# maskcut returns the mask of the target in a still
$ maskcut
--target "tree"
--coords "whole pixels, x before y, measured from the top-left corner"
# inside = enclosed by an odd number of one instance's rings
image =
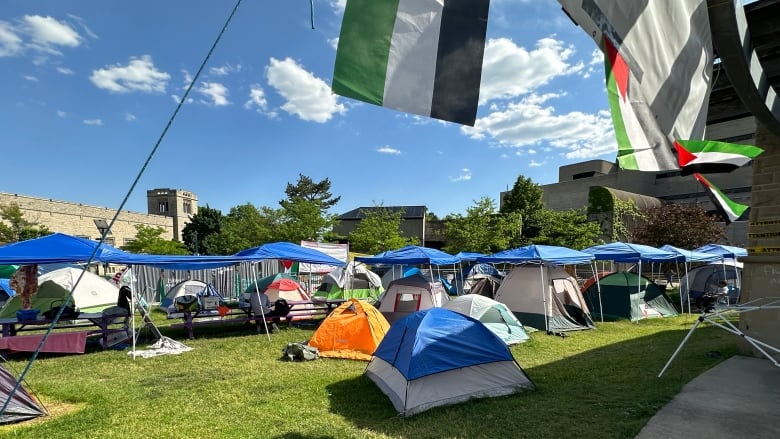
[[[323,212],[317,202],[299,198],[284,205],[280,212],[281,216],[281,222],[280,227],[277,232],[283,240],[296,243],[302,240],[317,241],[322,240],[326,233],[332,229],[336,221],[336,216],[327,214]]]
[[[288,183],[285,190],[288,199],[280,201],[281,206],[286,208],[285,203],[300,199],[306,200],[314,203],[318,205],[323,212],[339,202],[341,198],[340,196],[334,198],[330,192],[331,182],[327,178],[315,184],[310,177],[299,174],[299,179],[295,186]]]
[[[459,214],[455,215],[449,215],[445,220],[445,235],[447,243],[443,250],[453,254],[463,251],[477,252],[489,254],[509,248],[511,242],[518,238],[522,229],[522,215],[516,212],[511,212],[503,214],[498,213],[494,201],[488,197],[484,197],[478,200],[474,201],[474,205],[467,208],[465,216]]]
[[[599,243],[602,232],[600,225],[596,222],[590,221],[587,216],[584,209],[579,210],[555,211],[545,208],[538,212],[536,217],[542,225],[539,235],[532,239],[533,244],[539,244],[559,246],[575,249],[581,249],[593,246]]]
[[[213,234],[218,234],[221,230],[222,223],[224,218],[220,210],[214,209],[207,205],[204,207],[200,207],[195,215],[190,217],[190,222],[185,225],[182,232],[183,241],[189,251],[194,254],[209,255],[217,254],[208,247],[207,238]]]
[[[667,245],[688,249],[696,248],[708,243],[717,242],[725,236],[725,228],[715,216],[709,215],[701,204],[679,204],[672,203],[648,209],[646,213],[645,223],[638,228],[634,236],[636,242],[656,247]]]
[[[319,241],[332,229],[336,222],[337,216],[326,213],[328,209],[339,202],[341,197],[333,197],[330,191],[331,183],[327,178],[315,184],[310,177],[299,174],[299,179],[295,186],[288,183],[285,192],[288,198],[279,202],[282,208],[282,226],[278,233],[287,241],[296,242],[303,240]]]
[[[403,214],[403,210],[394,211],[388,208],[383,208],[379,205],[374,209],[361,211],[364,217],[353,231],[349,233],[350,248],[354,251],[375,254],[385,251],[399,248],[409,245],[416,245],[420,242],[415,238],[405,238],[400,235],[400,225]]]
[[[172,240],[164,240],[161,236],[166,230],[162,227],[154,227],[141,224],[135,225],[136,231],[136,236],[135,240],[121,247],[120,249],[135,253],[157,254],[170,255],[186,255],[188,252],[184,244],[178,241]]]
[[[526,240],[532,239],[538,235],[542,226],[541,220],[536,217],[537,212],[545,208],[542,199],[544,191],[541,187],[530,179],[519,175],[511,190],[505,196],[500,209],[500,213],[508,213],[513,212],[518,213],[522,216],[523,220],[522,238]]]
[[[205,240],[205,245],[214,254],[229,255],[245,249],[257,246],[262,244],[281,240],[279,230],[282,216],[280,211],[265,207],[259,209],[250,203],[231,208],[230,212],[225,216],[219,233],[209,235]]]
[[[52,233],[47,227],[28,220],[24,218],[24,214],[18,204],[11,203],[5,206],[0,206],[0,240],[0,244],[6,244],[35,238],[48,235]]]

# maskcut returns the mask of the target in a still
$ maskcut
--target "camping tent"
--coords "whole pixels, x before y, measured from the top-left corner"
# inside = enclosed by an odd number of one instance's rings
[[[456,290],[461,294],[480,294],[488,297],[493,298],[503,278],[504,274],[493,266],[487,263],[477,263],[463,269],[460,274],[455,280]]]
[[[326,274],[317,290],[312,296],[312,300],[341,299],[356,298],[363,299],[376,300],[382,291],[382,282],[379,276],[371,271],[362,263],[351,262],[344,267],[339,267]]]
[[[444,304],[443,308],[458,312],[462,314],[467,315],[480,321],[508,345],[525,342],[529,338],[522,325],[507,306],[490,298],[484,296],[473,294],[469,294],[457,297]]]
[[[71,267],[66,267],[43,274],[38,277],[39,286],[36,294],[31,297],[31,308],[40,310],[42,312],[48,311],[53,306],[61,305],[73,289],[73,296],[70,302],[78,311],[88,313],[101,311],[110,306],[116,305],[118,298],[118,287],[111,282],[91,272]],[[21,298],[17,295],[9,299],[0,311],[0,318],[12,318],[16,316],[16,312],[22,308]],[[78,280],[78,287],[72,289]]]
[[[369,360],[389,329],[390,325],[382,314],[368,302],[352,298],[338,307],[326,318],[322,322],[307,344],[317,347],[321,356],[363,360]]]
[[[473,398],[502,396],[526,389],[533,389],[534,385],[514,359],[505,343],[478,320],[446,309],[433,308],[413,313],[393,324],[378,347],[365,373],[390,399],[396,410],[403,416],[412,415],[441,405],[458,403]]]
[[[174,303],[177,298],[185,296],[193,296],[194,298],[198,298],[206,296],[212,296],[217,297],[222,300],[224,300],[212,285],[206,283],[200,280],[189,279],[180,282],[171,288],[160,303],[160,308],[161,308],[169,312],[175,312]]]
[[[663,289],[646,277],[630,272],[601,273],[600,282],[586,282],[587,286],[583,286],[583,296],[592,314],[613,319],[625,318],[634,321],[646,318],[674,316],[678,314]],[[639,292],[636,285],[640,285]]]
[[[582,297],[576,280],[561,266],[549,264],[521,264],[514,267],[504,279],[496,294],[495,300],[504,303],[518,318],[524,325],[552,333],[574,330],[590,329],[594,327],[587,305]]]
[[[378,308],[391,324],[392,323],[413,312],[434,307],[441,307],[450,297],[439,282],[431,282],[419,273],[410,276],[397,279],[391,282],[380,298]]]
[[[706,293],[712,293],[717,289],[718,281],[726,280],[729,290],[729,303],[733,304],[738,303],[740,295],[740,289],[737,282],[740,277],[741,263],[736,263],[732,261],[725,261],[723,262],[716,262],[693,268],[680,280],[680,293],[685,303],[689,301],[694,302]]]
[[[27,391],[21,384],[16,390],[9,401],[8,397],[16,386],[17,382],[15,378],[4,366],[0,364],[0,407],[7,403],[4,410],[0,414],[0,425],[29,420],[47,414],[43,408]]]

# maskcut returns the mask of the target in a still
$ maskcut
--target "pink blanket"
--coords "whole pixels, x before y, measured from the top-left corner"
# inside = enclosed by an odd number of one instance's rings
[[[57,353],[84,353],[88,333],[84,331],[51,333],[47,339],[40,352]],[[20,352],[34,352],[38,347],[44,335],[44,334],[31,335],[0,337],[0,350],[4,350]]]

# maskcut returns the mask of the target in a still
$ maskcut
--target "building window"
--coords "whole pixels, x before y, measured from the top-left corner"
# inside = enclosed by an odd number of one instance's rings
[[[115,244],[115,239],[112,237],[106,237],[103,242],[109,245],[114,246]],[[99,241],[99,238],[98,239]]]
[[[124,245],[127,245],[135,241],[135,239],[133,238],[124,238],[123,243],[124,241]]]
[[[192,213],[191,205],[191,201],[189,200],[184,200],[183,203],[183,209],[184,213],[188,214]]]
[[[161,213],[166,213],[168,210],[168,202],[166,201],[160,201],[158,205],[158,212]]]

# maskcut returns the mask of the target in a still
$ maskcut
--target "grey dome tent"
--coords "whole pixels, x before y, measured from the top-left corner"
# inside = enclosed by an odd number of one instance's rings
[[[624,272],[603,273],[598,282],[586,282],[583,291],[583,296],[593,316],[598,316],[608,319],[627,319],[634,321],[648,318],[674,316],[678,313],[666,295],[663,289],[646,277],[632,272]]]
[[[0,363],[0,408],[4,408],[0,413],[0,425],[25,421],[47,414],[45,410],[40,406],[36,399],[31,396],[21,384],[11,396],[13,390],[16,385],[16,380],[12,374]]]

